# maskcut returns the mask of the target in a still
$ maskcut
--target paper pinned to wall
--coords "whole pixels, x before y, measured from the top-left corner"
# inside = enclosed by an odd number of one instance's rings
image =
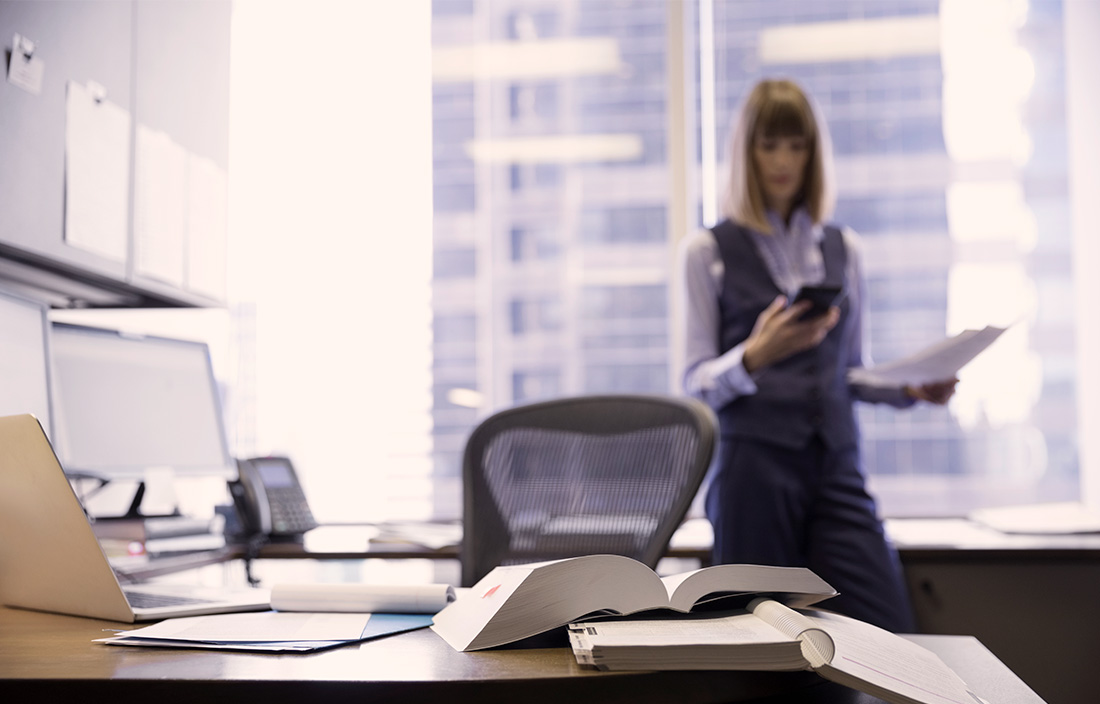
[[[134,269],[137,274],[157,279],[179,287],[183,287],[185,262],[184,256],[187,208],[188,153],[167,134],[139,124],[136,131],[135,154]]]
[[[35,43],[28,38],[16,33],[13,37],[7,76],[8,82],[34,95],[41,95],[45,66],[42,60],[34,56]]]
[[[188,187],[186,229],[186,285],[189,290],[223,300],[226,296],[227,233],[228,225],[228,178],[225,171],[210,159],[192,154],[188,160]]]
[[[131,118],[129,112],[107,100],[101,87],[82,85],[70,80],[67,85],[66,113],[65,240],[68,244],[118,262],[125,262],[127,256],[129,203],[130,133]]]

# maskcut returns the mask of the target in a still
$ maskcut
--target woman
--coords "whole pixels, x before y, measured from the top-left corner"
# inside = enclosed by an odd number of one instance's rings
[[[723,222],[686,240],[681,256],[686,290],[684,391],[707,402],[718,414],[721,433],[718,462],[706,499],[706,510],[715,530],[714,561],[810,567],[841,592],[827,607],[893,631],[913,631],[912,615],[895,551],[889,546],[859,464],[859,445],[853,402],[857,400],[907,407],[919,399],[943,405],[952,396],[956,380],[914,388],[877,388],[848,383],[848,368],[862,365],[862,288],[858,244],[854,233],[823,224],[832,207],[831,157],[827,131],[803,91],[789,80],[766,80],[753,87],[733,127],[731,168]],[[809,301],[790,302],[802,285],[839,286],[842,296],[823,314],[811,317]]]

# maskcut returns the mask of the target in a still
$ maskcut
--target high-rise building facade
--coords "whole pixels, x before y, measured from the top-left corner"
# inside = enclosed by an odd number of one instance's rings
[[[866,466],[887,510],[895,514],[950,513],[988,504],[1071,497],[1076,490],[1073,321],[1062,307],[1071,287],[1060,3],[989,0],[738,0],[670,3],[685,15],[683,36],[669,39],[670,2],[658,0],[437,0],[433,3],[434,89],[434,447],[437,514],[458,516],[462,447],[473,424],[496,408],[560,395],[621,391],[665,393],[675,388],[669,304],[674,267],[673,212],[691,213],[691,228],[712,224],[715,187],[721,186],[726,126],[750,85],[763,76],[791,76],[815,97],[830,127],[836,159],[839,199],[835,219],[860,233],[869,294],[868,347],[876,360],[894,359],[963,328],[992,323],[1013,326],[973,369],[964,370],[958,396],[948,408],[860,408]],[[678,114],[687,114],[689,202],[678,204],[670,124]],[[682,103],[669,82],[670,51],[688,55]]]

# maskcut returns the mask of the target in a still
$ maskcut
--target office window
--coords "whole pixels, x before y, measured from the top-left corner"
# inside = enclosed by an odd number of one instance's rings
[[[512,402],[517,403],[525,403],[557,397],[562,394],[561,373],[556,369],[520,369],[512,373]]]
[[[431,0],[431,9],[433,17],[452,16],[469,16],[473,14],[476,4],[476,0]]]
[[[455,212],[467,212],[476,205],[476,190],[470,185],[456,185],[435,183],[433,190],[433,206],[436,213]]]
[[[476,251],[472,249],[443,249],[434,251],[433,260],[433,277],[438,278],[469,278],[476,275]]]
[[[666,149],[666,3],[649,1],[601,2],[574,0],[547,2],[480,0],[471,16],[433,15],[435,62],[453,65],[476,48],[484,60],[478,73],[436,72],[433,147],[436,157],[463,154],[471,197],[463,204],[449,191],[445,210],[436,207],[433,228],[436,250],[473,242],[480,268],[461,288],[452,280],[445,296],[435,296],[436,314],[464,311],[480,320],[476,387],[480,393],[482,415],[507,405],[568,394],[630,388],[631,380],[644,379],[644,388],[667,387],[667,205],[669,196]],[[455,427],[436,424],[433,435],[438,511],[458,516],[460,449],[449,441]],[[645,344],[645,371],[624,375],[613,370],[617,364],[638,364],[632,342]],[[460,163],[447,161],[435,180],[457,190]],[[643,329],[619,329],[632,324]]]
[[[561,246],[557,231],[549,226],[537,224],[531,225],[515,225],[510,229],[511,257],[511,262],[534,262],[556,258],[561,255]]]
[[[594,364],[586,367],[586,391],[590,393],[647,393],[660,394],[667,393],[667,366],[662,364],[616,364],[612,365]]]
[[[633,208],[614,208],[586,209],[580,214],[581,220],[579,226],[581,242],[605,243],[664,242],[667,237],[668,227],[665,207],[635,207]]]
[[[1065,237],[1069,198],[1065,178],[1067,159],[1061,1],[968,4],[965,0],[885,2],[827,0],[810,4],[714,2],[714,142],[725,145],[725,129],[743,93],[758,78],[776,74],[795,78],[816,97],[834,139],[838,180],[837,220],[857,229],[863,242],[868,288],[868,343],[878,362],[899,357],[948,334],[987,324],[1015,324],[999,343],[962,374],[958,394],[948,408],[921,407],[908,412],[860,405],[865,467],[888,515],[958,514],[983,505],[1076,498],[1078,490],[1072,358],[1072,320],[1043,294],[1072,281],[1071,246]]]
[[[587,286],[582,291],[582,300],[579,312],[582,320],[603,320],[640,319],[653,318],[661,320],[667,318],[667,290],[665,285],[615,286]]]
[[[510,309],[511,331],[513,335],[520,335],[537,332],[541,333],[559,330],[562,326],[562,313],[560,301],[553,298],[538,297],[517,299],[510,301]]]
[[[433,338],[436,343],[473,343],[476,338],[476,317],[468,314],[450,315],[438,314],[433,319]]]
[[[562,171],[559,166],[552,164],[541,164],[531,165],[513,164],[509,169],[509,178],[511,190],[516,191],[521,191],[533,189],[549,189],[559,186],[562,181]]]
[[[861,233],[877,233],[895,231],[909,233],[910,238],[941,231],[947,218],[946,193],[942,190],[925,192],[915,191],[895,195],[886,199],[869,195],[841,196],[838,201],[834,218]]]
[[[510,117],[515,126],[529,126],[544,122],[553,120],[559,111],[558,88],[555,84],[541,84],[539,85],[513,85],[509,91],[509,99]]]
[[[981,505],[1075,497],[1079,491],[1072,284],[1063,3],[1059,0],[982,3],[978,13],[967,0],[822,0],[812,3],[701,0],[675,6],[686,13],[684,35],[671,43],[697,71],[685,94],[695,115],[689,198],[680,211],[698,215],[688,229],[713,222],[730,118],[750,84],[767,75],[793,76],[816,97],[833,135],[839,189],[836,219],[860,233],[868,288],[868,345],[875,360],[886,361],[969,326],[1016,322],[1009,334],[964,374],[958,396],[948,408],[893,409],[861,406],[867,468],[887,514],[959,513]],[[639,0],[616,2],[479,0],[469,17],[434,14],[436,52],[490,47],[503,62],[475,75],[435,79],[436,194],[446,184],[434,224],[435,247],[472,239],[489,268],[475,272],[460,304],[486,320],[477,367],[484,412],[544,392],[675,389],[669,346],[670,231],[675,231],[669,173],[669,109],[669,74],[668,3]],[[511,335],[536,319],[520,301],[551,289],[560,301],[560,322],[538,350]],[[513,375],[541,358],[554,364],[556,384],[531,385]],[[457,457],[436,449],[437,479],[457,472]],[[711,56],[697,54],[704,34],[713,40]],[[468,199],[453,197],[464,183]]]
[[[511,13],[507,18],[508,38],[514,40],[531,40],[558,36],[561,30],[561,13],[551,4],[542,3],[541,7],[535,4],[530,8],[525,8]]]

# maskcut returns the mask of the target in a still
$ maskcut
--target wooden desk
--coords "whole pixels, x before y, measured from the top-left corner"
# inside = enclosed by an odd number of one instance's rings
[[[163,704],[258,701],[267,704],[370,702],[400,702],[404,704],[452,702],[555,704],[572,701],[606,704],[660,702],[810,702],[821,704],[871,704],[880,700],[822,680],[812,673],[715,672],[603,673],[577,666],[568,647],[456,653],[429,629],[311,654],[260,654],[174,649],[113,647],[91,642],[120,623],[0,608],[0,689],[5,701],[153,702]],[[934,650],[991,704],[1041,704],[1042,700],[976,640],[970,637],[912,636],[914,640]]]
[[[1066,704],[1090,704],[1095,700],[1091,659],[1094,648],[1086,631],[1066,628],[1070,623],[1100,623],[1100,600],[1096,600],[1096,585],[1100,584],[1100,535],[1052,536],[1005,535],[960,519],[900,519],[887,522],[888,531],[897,543],[921,633],[974,635],[1044,698]],[[432,549],[410,544],[371,542],[365,527],[318,528],[316,543],[267,545],[260,552],[261,559],[333,559],[356,560],[367,558],[456,560],[459,550],[454,546]],[[710,553],[707,537],[693,527],[678,533],[668,554],[675,557],[706,559]]]

